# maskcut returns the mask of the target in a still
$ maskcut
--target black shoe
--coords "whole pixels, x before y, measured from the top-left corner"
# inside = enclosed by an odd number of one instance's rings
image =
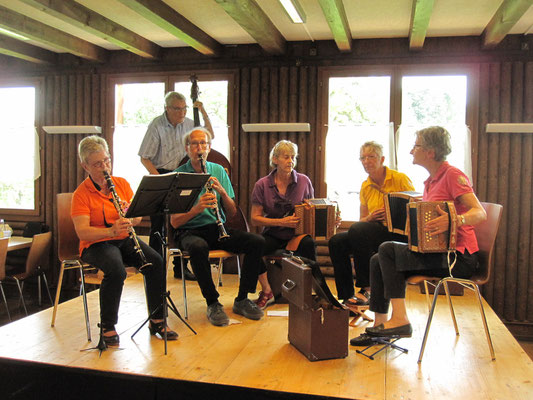
[[[191,281],[196,281],[197,279],[193,273],[186,267],[185,267],[184,271],[185,279]],[[174,277],[178,279],[180,279],[182,278],[181,273],[181,267],[175,267],[173,268],[174,272]]]
[[[164,339],[165,332],[164,323],[163,321],[156,323],[150,321],[149,324],[150,335],[157,335],[162,339]],[[167,340],[171,341],[173,340],[177,340],[178,338],[178,334],[167,326]]]
[[[350,341],[350,345],[354,346],[358,346],[367,347],[375,344],[379,344],[378,339],[378,338],[369,335],[365,333],[363,333],[356,337],[351,339]],[[386,341],[390,341],[390,338],[380,338]]]
[[[119,336],[116,332],[115,328],[113,327],[108,329],[104,328],[102,330],[102,338],[107,347],[118,347],[120,342]],[[103,334],[110,332],[113,332],[114,330],[115,334],[116,335],[107,336]]]
[[[368,335],[376,337],[400,337],[404,338],[412,336],[412,327],[410,323],[404,325],[392,328],[385,329],[383,323],[375,327],[368,327],[365,331]]]

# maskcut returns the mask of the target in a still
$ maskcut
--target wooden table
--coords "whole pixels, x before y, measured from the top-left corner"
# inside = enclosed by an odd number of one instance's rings
[[[8,248],[8,252],[11,251],[31,247],[31,245],[33,238],[29,238],[20,236],[11,236],[9,239]]]

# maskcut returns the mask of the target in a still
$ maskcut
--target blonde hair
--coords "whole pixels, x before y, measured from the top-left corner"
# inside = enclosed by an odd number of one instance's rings
[[[275,144],[270,153],[270,166],[274,168],[277,166],[274,164],[273,159],[279,157],[283,153],[294,154],[295,157],[294,166],[296,166],[296,161],[298,154],[298,146],[294,143],[288,140],[281,140]]]
[[[360,151],[361,152],[366,148],[371,148],[373,152],[374,152],[381,158],[383,155],[383,146],[380,144],[374,141],[367,141],[361,146]]]
[[[81,140],[78,146],[78,154],[81,162],[86,164],[88,158],[90,154],[96,152],[105,151],[109,157],[109,150],[107,142],[102,138],[96,135],[91,135]]]

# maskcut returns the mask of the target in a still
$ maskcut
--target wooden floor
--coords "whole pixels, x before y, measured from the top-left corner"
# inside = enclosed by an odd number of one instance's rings
[[[496,354],[496,362],[491,359],[478,311],[471,294],[453,298],[461,335],[456,338],[444,298],[440,298],[423,361],[418,365],[417,360],[427,315],[425,297],[414,288],[409,288],[407,299],[410,318],[414,329],[413,337],[397,342],[410,350],[406,355],[392,349],[380,354],[372,361],[356,353],[354,347],[350,347],[348,358],[310,362],[287,342],[287,317],[267,316],[260,321],[250,321],[231,313],[231,307],[236,291],[237,280],[235,275],[224,275],[224,287],[220,288],[221,300],[229,316],[243,323],[221,328],[209,325],[205,314],[206,308],[196,282],[188,282],[190,324],[199,334],[194,334],[171,313],[170,325],[181,334],[178,342],[168,342],[168,355],[164,355],[164,342],[151,336],[146,326],[131,340],[130,336],[144,320],[146,313],[142,277],[137,275],[127,280],[122,298],[118,328],[121,338],[121,350],[108,350],[99,357],[98,351],[79,351],[95,345],[98,339],[98,290],[89,294],[93,342],[87,342],[81,300],[77,298],[60,304],[55,328],[50,328],[51,308],[0,328],[0,364],[56,366],[65,371],[86,371],[95,373],[177,381],[260,389],[269,393],[310,395],[356,399],[533,399],[533,363],[489,307],[485,306]],[[168,282],[173,300],[182,312],[181,281],[169,276]],[[350,338],[364,330],[366,322],[350,330]],[[276,304],[267,310],[286,310],[288,305]]]

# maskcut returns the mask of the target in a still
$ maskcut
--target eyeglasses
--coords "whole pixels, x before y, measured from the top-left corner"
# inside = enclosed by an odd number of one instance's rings
[[[188,106],[183,107],[179,107],[169,106],[167,107],[174,111],[179,112],[186,112],[188,108]]]
[[[361,161],[365,161],[366,159],[371,160],[369,161],[375,160],[379,157],[375,155],[370,155],[368,156],[362,156],[358,159]]]
[[[209,143],[204,141],[201,141],[199,142],[194,141],[189,143],[189,146],[194,147],[205,147],[210,144]]]
[[[413,150],[419,147],[423,148],[423,146],[418,144],[414,144],[413,146]]]
[[[96,168],[102,168],[110,164],[111,160],[109,157],[108,157],[103,160],[95,162],[91,164],[90,163],[91,167]]]

